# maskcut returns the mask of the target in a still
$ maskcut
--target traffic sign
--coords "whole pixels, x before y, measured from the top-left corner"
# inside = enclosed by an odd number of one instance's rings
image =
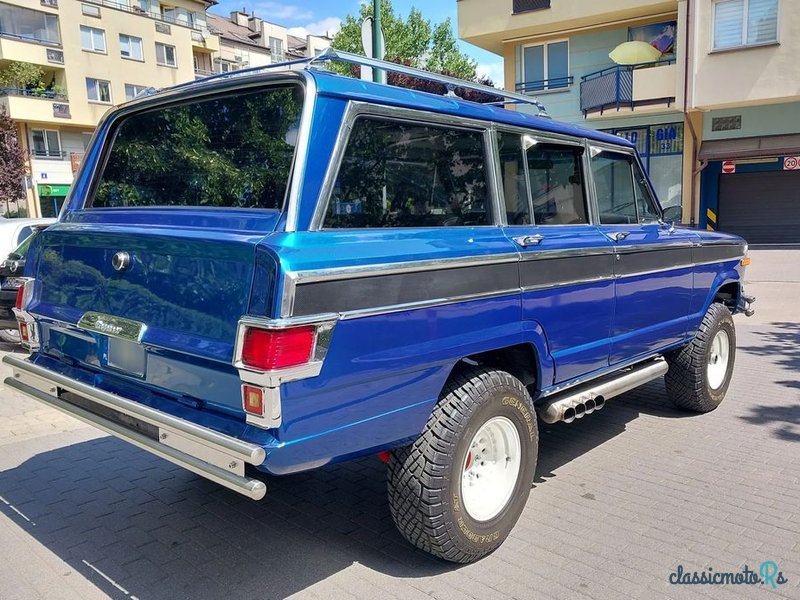
[[[784,158],[784,164],[783,166],[784,170],[800,170],[800,156],[788,156]]]
[[[736,173],[736,162],[732,160],[727,160],[722,162],[722,173],[727,174]]]

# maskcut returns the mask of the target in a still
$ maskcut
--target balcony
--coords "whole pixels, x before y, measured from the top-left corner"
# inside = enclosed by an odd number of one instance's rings
[[[200,79],[211,76],[217,74],[213,71],[204,69],[196,68],[194,70],[195,75],[195,79]]]
[[[574,76],[570,76],[557,78],[526,82],[516,83],[516,91],[520,93],[530,94],[534,94],[553,91],[567,91],[574,81]]]
[[[676,67],[673,60],[664,60],[655,62],[632,65],[617,65],[582,76],[580,87],[580,104],[584,117],[601,116],[610,109],[619,112],[623,110],[636,112],[637,108],[641,109],[648,106],[650,110],[671,107],[676,97]]]
[[[12,119],[28,122],[41,122],[50,123],[60,120],[71,118],[66,96],[52,92],[21,89],[15,88],[0,88],[0,104]]]
[[[147,10],[135,5],[131,5],[111,0],[84,0],[87,2],[134,14],[148,17],[156,20],[175,25],[191,28],[198,31],[202,31],[206,29],[205,24],[195,23],[188,19],[163,14],[155,10]]]
[[[59,45],[43,40],[18,36],[0,32],[0,61],[13,61],[26,62],[44,66],[63,65],[63,53]]]
[[[218,53],[220,50],[219,36],[213,34],[207,29],[200,31],[194,29],[191,33],[192,45],[194,50],[204,51],[210,53]]]

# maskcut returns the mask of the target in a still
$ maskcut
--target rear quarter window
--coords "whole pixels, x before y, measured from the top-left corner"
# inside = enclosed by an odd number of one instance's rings
[[[90,206],[97,208],[133,207],[169,207],[182,206],[281,209],[289,182],[303,102],[303,89],[298,84],[246,92],[239,90],[230,94],[148,110],[128,116],[118,125]]]
[[[367,228],[463,226],[489,225],[492,221],[485,163],[486,157],[482,132],[430,125],[362,117],[354,123],[325,217],[323,228]]]

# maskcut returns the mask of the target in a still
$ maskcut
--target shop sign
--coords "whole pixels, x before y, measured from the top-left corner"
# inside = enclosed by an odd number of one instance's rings
[[[59,197],[67,195],[70,187],[68,184],[38,184],[38,195],[44,197]]]

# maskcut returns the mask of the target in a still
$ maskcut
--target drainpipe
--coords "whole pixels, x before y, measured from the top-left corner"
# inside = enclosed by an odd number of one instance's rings
[[[685,123],[688,127],[692,140],[692,159],[690,183],[690,225],[696,225],[696,220],[695,215],[697,211],[696,182],[697,175],[705,168],[706,164],[701,165],[700,169],[695,169],[698,159],[698,136],[693,124],[689,116],[689,71],[693,24],[692,23],[692,13],[691,8],[692,0],[687,0],[686,21],[686,45],[684,61],[684,103],[683,110]]]

